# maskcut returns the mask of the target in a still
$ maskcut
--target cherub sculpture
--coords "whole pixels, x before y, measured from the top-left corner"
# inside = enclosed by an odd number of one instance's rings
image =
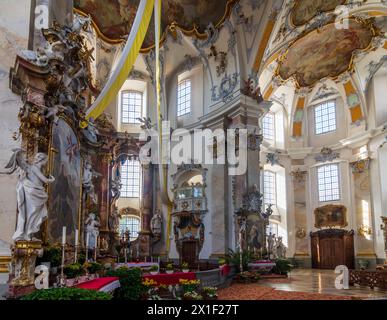
[[[36,153],[33,164],[29,164],[23,156],[21,149],[14,149],[13,154],[9,162],[5,168],[10,170],[5,174],[13,174],[19,167],[19,178],[16,189],[17,193],[18,217],[16,231],[12,237],[14,241],[35,241],[39,239],[34,238],[34,234],[40,231],[41,225],[47,217],[47,209],[46,204],[48,196],[44,185],[54,182],[55,178],[51,176],[47,177],[43,174],[43,169],[48,161],[48,156],[43,153]]]

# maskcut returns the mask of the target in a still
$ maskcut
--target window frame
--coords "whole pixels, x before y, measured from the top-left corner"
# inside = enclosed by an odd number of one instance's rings
[[[340,163],[329,163],[331,164],[326,164],[318,166],[316,171],[317,175],[317,191],[318,199],[319,203],[323,203],[336,202],[341,200],[342,194],[340,183],[341,179],[340,172]],[[326,170],[323,171],[324,177],[320,177],[320,170],[328,167],[335,167],[337,171],[337,181],[333,181],[333,178],[336,178],[336,176],[332,175],[332,169],[329,170],[330,174],[329,176],[326,176]],[[337,184],[337,188],[332,186]],[[330,185],[330,189],[326,188]],[[329,189],[329,194],[326,193]],[[323,183],[319,182],[323,181]],[[322,189],[321,187],[325,187]],[[326,180],[331,180],[329,181]]]
[[[190,78],[186,78],[178,82],[176,94],[177,94],[176,103],[176,114],[178,118],[184,117],[192,114],[192,81]],[[186,94],[182,97],[186,98],[185,97],[189,96],[189,103],[189,107],[180,108],[179,99],[180,101],[180,91],[184,89],[180,89],[180,86],[184,83],[189,83],[189,87],[190,91],[189,90],[189,95]],[[184,100],[185,101],[181,104],[186,104],[188,101]],[[184,90],[187,90],[185,86]],[[188,112],[186,111],[189,110]]]
[[[276,124],[275,113],[271,112],[268,112],[262,119],[262,132],[264,139],[269,140],[267,141],[275,142],[276,140]],[[265,129],[264,125],[265,123],[265,119],[267,116],[271,116],[273,120],[272,127],[272,134],[269,134],[273,137],[272,138],[268,138],[265,134]]]
[[[326,134],[330,134],[336,132],[338,127],[337,126],[337,101],[335,100],[329,100],[320,103],[314,106],[313,115],[314,113],[314,133],[315,135],[320,136]],[[330,104],[333,104],[334,110],[334,119],[331,119],[332,112],[329,111],[331,107]],[[322,108],[320,112],[322,113],[318,117],[317,113],[319,108]],[[334,121],[334,129],[331,129],[332,125],[331,121]],[[318,125],[322,125],[320,129],[318,129]],[[327,117],[327,120],[323,120],[324,117]],[[323,114],[324,110],[325,108],[326,114]],[[324,123],[328,123],[325,126]],[[322,130],[319,133],[318,130]]]
[[[139,160],[137,159],[128,159],[122,164],[121,165],[121,183],[120,196],[121,198],[130,199],[135,199],[140,198],[141,190],[141,165]],[[129,182],[132,181],[132,182],[137,180],[133,178],[133,175],[137,173],[137,172],[133,171],[125,170],[126,164],[128,162],[136,162],[138,163],[138,184],[134,184],[130,185]],[[138,188],[138,195],[133,190],[135,187]],[[126,167],[130,168],[134,168],[133,164]],[[133,174],[131,178],[128,174]],[[126,174],[126,177],[123,176]],[[123,190],[126,189],[128,190]]]
[[[263,194],[264,192],[263,202],[265,206],[271,205],[276,206],[277,204],[277,173],[273,171],[269,170],[264,170],[263,173]],[[270,190],[272,187],[272,191],[275,191],[273,192],[266,192],[267,188],[266,178],[266,174],[268,174],[272,175],[273,181],[273,186],[270,186]],[[269,202],[266,201],[266,196],[267,194],[271,194],[272,195],[272,199],[274,199],[273,203]],[[272,184],[271,181],[270,184]]]
[[[143,114],[144,100],[144,92],[135,90],[124,90],[122,91],[121,92],[121,113],[120,120],[121,124],[126,125],[139,125],[140,123],[137,119],[137,118],[141,118]],[[129,111],[130,106],[129,102],[127,108],[129,109],[126,111],[124,111],[124,98],[125,94],[137,94],[141,96],[141,102],[139,106],[140,108],[139,113],[139,117],[134,117],[134,122],[130,122],[131,119],[130,114],[132,113],[137,114],[136,110],[133,112]],[[128,122],[124,122],[124,113],[128,113],[128,117],[125,117],[126,118],[128,119]],[[134,105],[134,109],[135,108],[139,107],[136,105]]]

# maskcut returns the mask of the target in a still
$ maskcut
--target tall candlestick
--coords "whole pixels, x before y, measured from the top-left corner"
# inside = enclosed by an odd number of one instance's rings
[[[76,229],[75,234],[75,248],[74,259],[74,263],[77,263],[77,256],[78,244],[79,240],[78,235],[78,229]]]
[[[88,258],[89,242],[89,233],[86,233],[86,262],[88,262]]]
[[[63,226],[62,233],[62,245],[65,245],[66,243],[66,228],[67,227]]]
[[[76,229],[75,234],[75,246],[78,246],[78,240],[79,242],[78,235],[78,229]]]

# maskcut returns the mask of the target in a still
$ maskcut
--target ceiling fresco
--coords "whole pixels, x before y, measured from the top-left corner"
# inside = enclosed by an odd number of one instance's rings
[[[162,26],[163,30],[174,23],[187,34],[204,35],[207,26],[211,23],[218,27],[230,13],[233,4],[238,1],[232,0],[218,0],[214,1],[200,0],[164,0],[162,3]],[[135,17],[140,0],[74,0],[74,8],[86,14],[90,14],[102,35],[109,40],[114,40],[126,38],[129,33]],[[143,49],[149,48],[154,45],[154,26],[153,21],[143,45]]]
[[[356,21],[351,19],[349,22],[349,28],[337,30],[334,23],[327,25],[318,30],[315,30],[303,36],[294,42],[283,56],[279,60],[280,62],[276,73],[284,80],[294,77],[299,87],[307,87],[311,86],[321,79],[326,77],[330,77],[334,78],[351,68],[353,54],[355,50],[363,50],[369,47],[375,33],[373,27]]]
[[[305,24],[322,12],[327,12],[335,10],[336,6],[343,5],[347,0],[295,0],[295,4],[293,8],[291,13],[291,17],[292,23],[296,26],[300,26]]]

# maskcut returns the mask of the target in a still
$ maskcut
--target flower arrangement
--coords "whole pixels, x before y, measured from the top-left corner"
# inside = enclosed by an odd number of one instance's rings
[[[217,290],[219,290],[215,287],[204,287],[202,290],[202,294],[205,299],[207,299],[212,300],[217,299],[218,295]]]
[[[149,270],[152,275],[154,275],[158,274],[159,270],[158,266],[154,265],[149,269]]]
[[[224,258],[220,258],[218,261],[219,266],[222,266],[226,264],[226,260]]]
[[[188,292],[184,293],[183,298],[183,300],[203,300],[203,296],[202,296],[195,291],[190,291],[192,292]]]
[[[83,273],[83,269],[81,264],[77,263],[73,263],[65,266],[63,271],[67,278],[71,279],[74,278],[81,276]]]
[[[182,288],[184,293],[196,291],[197,289],[200,284],[200,280],[194,280],[180,279],[179,282]]]
[[[157,282],[155,280],[146,278],[142,283],[145,287],[149,288],[151,287],[155,287],[157,286]]]
[[[172,263],[168,263],[166,267],[166,272],[170,274],[174,272],[174,268]]]
[[[189,264],[187,262],[183,262],[181,266],[183,271],[183,272],[188,273],[189,271]]]

